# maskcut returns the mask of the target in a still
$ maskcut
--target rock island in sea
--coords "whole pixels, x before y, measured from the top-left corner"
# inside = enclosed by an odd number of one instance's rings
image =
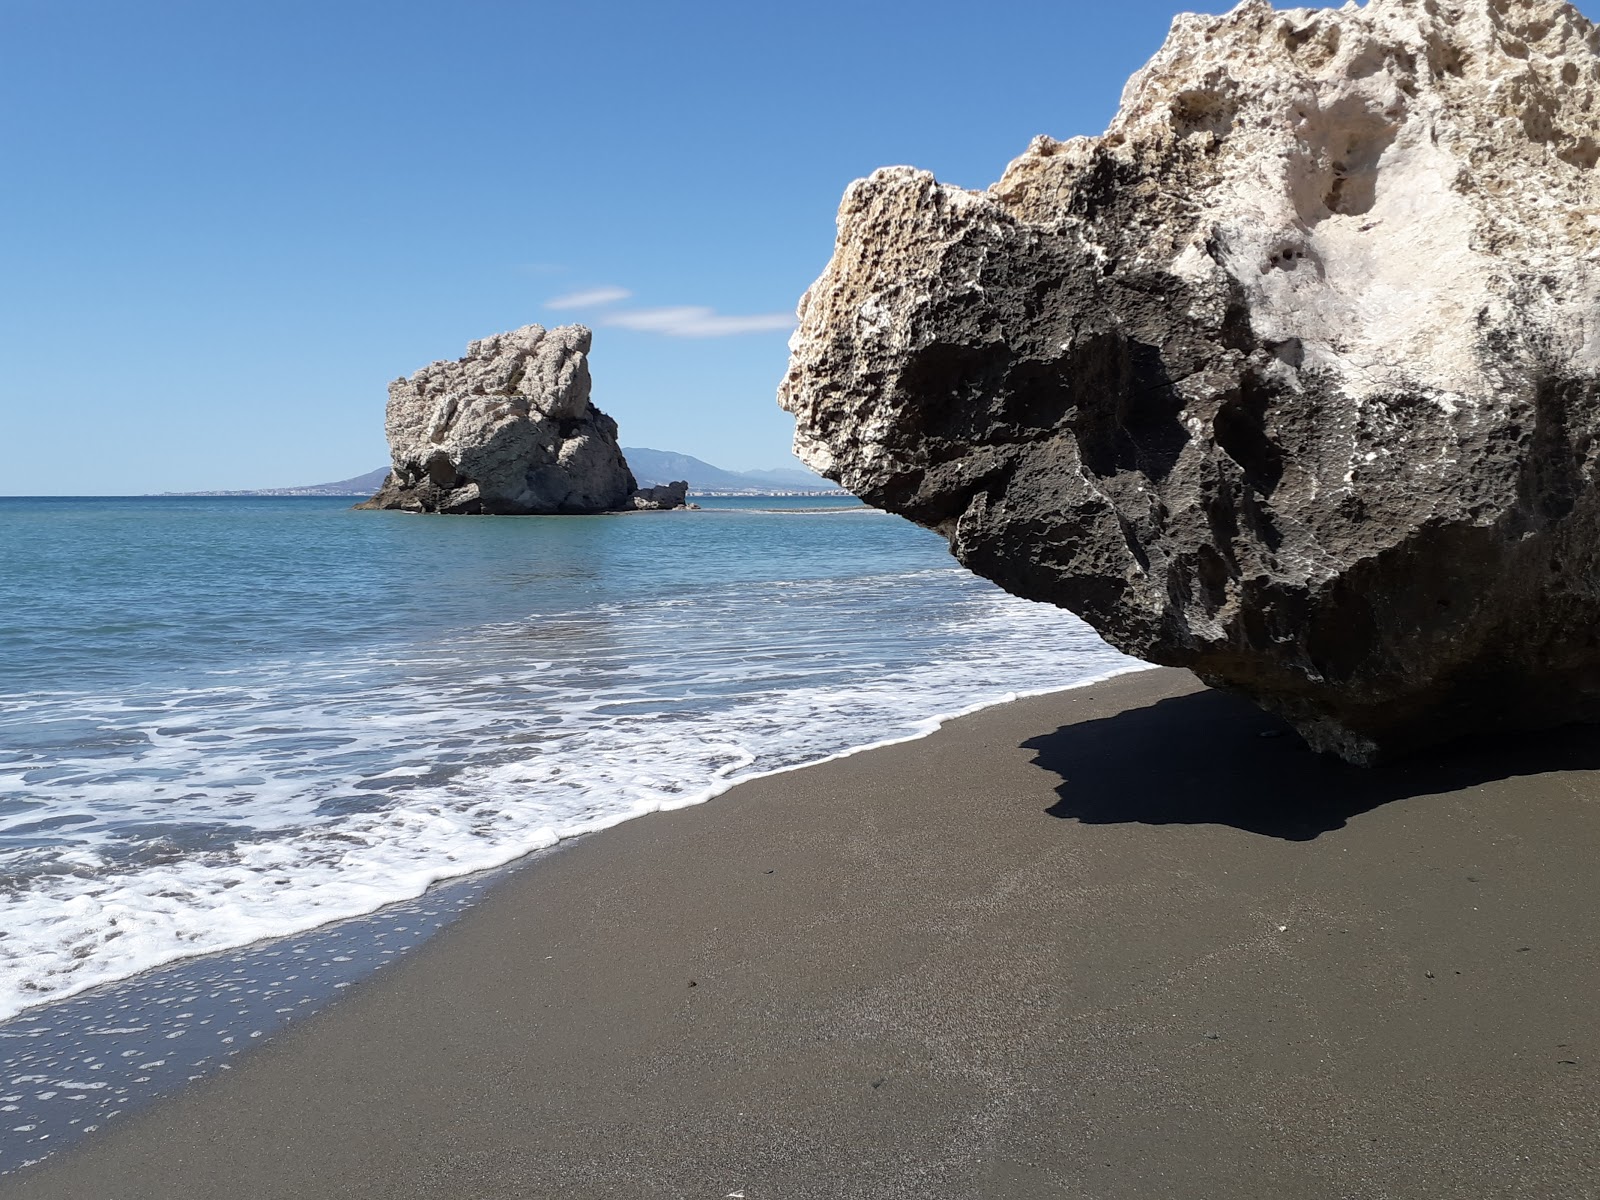
[[[803,300],[781,404],[797,416],[796,452],[812,466],[875,504],[942,532],[961,562],[1017,594],[1070,607],[1123,652],[1192,671],[1287,718],[1313,747],[1366,763],[1474,732],[1600,720],[1600,385],[1600,68],[1594,27],[1570,5],[1549,0],[1375,0],[1362,7],[1284,10],[1249,0],[1224,15],[1179,15],[1161,52],[1131,80],[1104,136],[1036,140],[985,193],[944,185],[924,171],[892,166],[852,185],[842,200],[834,258]]]
[[[617,422],[593,405],[588,357],[593,334],[581,324],[551,329],[530,325],[469,343],[465,357],[454,362],[436,362],[390,384],[385,426],[394,466],[375,497],[357,507],[457,514],[577,514],[685,507],[687,484],[681,481],[640,490],[619,446]]]

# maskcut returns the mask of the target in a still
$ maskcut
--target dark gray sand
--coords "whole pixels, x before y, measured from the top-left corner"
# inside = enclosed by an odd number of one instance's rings
[[[507,874],[501,869],[460,878],[370,914],[285,937],[159,967],[114,984],[35,1007],[0,1024],[0,1173],[23,1171],[164,1096],[209,1074],[232,1069],[233,1061],[257,1044],[320,1010],[368,975],[389,967],[468,908]]]
[[[1588,729],[1494,744],[1366,773],[1313,755],[1248,706],[1165,670],[987,710],[926,739],[746,785],[706,806],[626,824],[540,860],[414,954],[261,1049],[31,1172],[0,1182],[4,1197],[132,1200],[137,1197],[1001,1197],[1586,1197],[1600,1194],[1600,737]]]

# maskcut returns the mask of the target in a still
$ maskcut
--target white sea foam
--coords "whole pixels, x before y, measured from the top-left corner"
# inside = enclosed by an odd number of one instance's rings
[[[172,960],[303,930],[420,894],[433,882],[499,865],[562,840],[647,814],[703,802],[741,781],[928,733],[954,714],[1136,668],[1068,614],[1008,597],[954,569],[849,581],[795,581],[589,609],[476,629],[437,643],[265,664],[176,688],[97,696],[57,692],[0,700],[0,732],[27,730],[34,742],[0,764],[0,868],[0,1017]]]

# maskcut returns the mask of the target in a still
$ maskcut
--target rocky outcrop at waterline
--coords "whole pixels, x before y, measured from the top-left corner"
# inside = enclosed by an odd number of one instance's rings
[[[642,511],[682,508],[688,506],[687,496],[688,486],[687,481],[674,481],[667,484],[639,488],[630,495],[627,506]]]
[[[360,507],[461,514],[568,514],[683,506],[668,503],[661,487],[639,491],[619,446],[617,423],[590,402],[590,330],[578,324],[550,329],[532,325],[469,343],[466,356],[454,362],[437,362],[391,384],[385,425],[394,467],[376,495]]]
[[[1594,486],[1600,429],[1600,186],[1596,30],[1571,6],[1546,0],[1372,0],[1363,8],[1280,10],[1249,0],[1224,16],[1179,16],[1159,54],[1129,82],[1111,128],[1101,137],[1035,141],[988,192],[966,192],[910,168],[883,169],[846,192],[833,261],[803,300],[780,402],[797,417],[796,452],[865,499],[944,533],[961,562],[1018,594],[1072,608],[1118,648],[1245,694],[1292,722],[1312,746],[1364,763],[1478,730],[1600,719],[1600,502]]]

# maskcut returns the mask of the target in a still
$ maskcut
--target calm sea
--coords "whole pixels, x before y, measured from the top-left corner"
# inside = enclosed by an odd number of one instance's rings
[[[433,882],[495,866],[565,838],[660,810],[701,802],[743,779],[932,730],[939,718],[1026,692],[1058,688],[1131,667],[1067,612],[1015,600],[956,567],[938,537],[850,501],[708,500],[706,511],[585,518],[430,518],[352,511],[342,499],[135,499],[0,499],[0,1017],[180,958],[305,930],[421,894]]]

